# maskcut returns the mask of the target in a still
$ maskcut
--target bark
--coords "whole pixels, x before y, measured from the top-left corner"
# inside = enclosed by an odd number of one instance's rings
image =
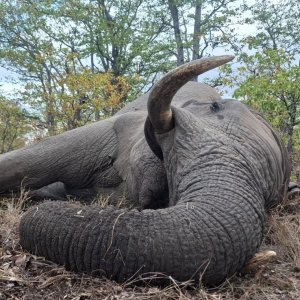
[[[184,49],[181,35],[180,26],[179,20],[178,9],[176,5],[173,0],[168,0],[168,4],[169,8],[173,23],[173,27],[174,31],[175,39],[177,47],[177,55],[176,53],[177,59],[177,66],[181,65],[185,62],[184,59]]]
[[[194,31],[193,40],[193,53],[192,60],[195,60],[200,58],[199,52],[200,50],[200,39],[201,23],[202,5],[202,0],[198,0],[196,4],[195,11]]]
[[[51,104],[52,103],[47,103],[47,113],[46,111],[47,117],[47,128],[50,136],[51,136],[55,135],[56,131],[56,127],[55,116],[53,112],[53,108]]]
[[[195,60],[200,58],[200,38],[201,24],[202,4],[202,0],[198,0],[196,4],[195,11],[194,29],[193,38],[193,51],[192,60]],[[192,79],[197,82],[198,76],[196,76]]]
[[[47,128],[50,136],[55,135],[56,133],[56,124],[55,115],[54,100],[52,99],[53,95],[52,86],[52,76],[51,72],[47,66],[45,64],[46,76],[46,80],[45,84],[43,81],[43,88],[45,93],[46,107]]]

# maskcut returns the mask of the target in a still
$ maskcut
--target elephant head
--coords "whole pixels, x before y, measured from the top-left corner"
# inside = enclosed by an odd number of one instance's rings
[[[289,165],[284,147],[272,129],[262,117],[239,101],[202,97],[206,93],[202,87],[199,91],[199,99],[193,96],[183,100],[185,94],[191,95],[196,84],[188,84],[188,89],[181,93],[179,89],[197,75],[232,60],[231,55],[197,60],[181,66],[167,74],[155,84],[148,98],[148,115],[139,109],[127,111],[95,127],[89,127],[92,134],[97,128],[113,125],[113,133],[108,129],[93,141],[95,145],[99,144],[99,153],[90,148],[101,162],[115,167],[122,179],[125,172],[132,174],[126,178],[130,183],[144,181],[135,187],[138,191],[147,190],[158,201],[165,201],[160,188],[160,180],[167,186],[167,207],[158,209],[131,210],[109,207],[102,209],[96,206],[82,206],[72,203],[56,201],[44,203],[28,210],[20,222],[20,243],[24,248],[77,272],[87,272],[108,277],[118,281],[123,281],[143,273],[154,272],[163,273],[178,280],[201,279],[208,285],[217,284],[241,269],[248,260],[257,252],[263,237],[266,210],[281,200],[284,195],[289,175]],[[73,133],[73,151],[78,150],[79,130]],[[64,157],[63,169],[67,161],[72,165],[71,154]],[[110,154],[103,145],[113,145],[114,153]],[[157,179],[157,188],[150,186],[150,178]],[[179,104],[171,106],[171,102],[176,96]],[[146,139],[140,128],[145,124]],[[107,164],[101,152],[111,159]],[[56,145],[65,141],[55,138]],[[69,179],[62,173],[61,181]],[[143,166],[136,172],[136,165]],[[156,156],[149,150],[149,145]],[[121,142],[125,134],[126,140]]]

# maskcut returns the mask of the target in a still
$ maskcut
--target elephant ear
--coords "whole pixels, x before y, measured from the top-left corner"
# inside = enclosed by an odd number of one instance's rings
[[[224,64],[232,60],[235,56],[227,55],[225,56],[219,56],[199,59],[180,66],[171,71],[155,84],[150,93],[148,101],[148,112],[149,118],[154,128],[156,133],[165,133],[169,131],[174,127],[171,108],[171,102],[175,94],[180,88],[194,77]]]

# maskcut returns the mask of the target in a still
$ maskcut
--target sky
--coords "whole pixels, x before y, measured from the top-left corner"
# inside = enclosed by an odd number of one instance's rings
[[[12,84],[13,79],[16,79],[17,77],[18,76],[14,73],[9,71],[2,67],[0,67],[0,91],[5,94],[7,93],[11,93],[12,92],[14,88],[18,88],[20,86],[13,83]],[[10,77],[12,78],[7,78]]]

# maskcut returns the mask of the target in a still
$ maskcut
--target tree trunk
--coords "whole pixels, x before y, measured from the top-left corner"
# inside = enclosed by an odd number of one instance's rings
[[[55,111],[54,106],[55,108],[52,92],[52,76],[51,72],[47,66],[45,64],[46,74],[46,85],[44,86],[44,90],[46,94],[46,102],[47,126],[48,131],[50,136],[55,135],[56,133],[56,128],[55,115]]]
[[[180,28],[179,20],[178,9],[173,0],[168,0],[168,4],[172,19],[173,23],[174,32],[176,44],[177,46],[177,55],[176,53],[177,59],[177,66],[182,65],[184,62],[184,52],[183,45]]]
[[[200,0],[198,0],[196,4],[195,13],[194,27],[193,42],[193,53],[192,60],[195,60],[201,58],[199,54],[200,44],[200,35],[201,23],[202,5],[202,1]]]
[[[51,136],[56,134],[56,126],[55,117],[53,113],[51,108],[50,108],[52,105],[48,103],[47,106],[47,127],[49,135]]]
[[[292,155],[293,151],[293,140],[294,128],[296,124],[297,105],[297,99],[294,99],[296,98],[292,96],[290,100],[291,102],[289,110],[289,117],[288,134],[288,141],[287,148],[290,155]]]
[[[192,60],[195,60],[200,58],[199,51],[200,53],[200,35],[201,23],[202,5],[202,0],[197,0],[196,4],[195,13],[194,27],[193,42],[193,51]],[[197,82],[198,78],[198,76],[195,76],[193,80]]]

